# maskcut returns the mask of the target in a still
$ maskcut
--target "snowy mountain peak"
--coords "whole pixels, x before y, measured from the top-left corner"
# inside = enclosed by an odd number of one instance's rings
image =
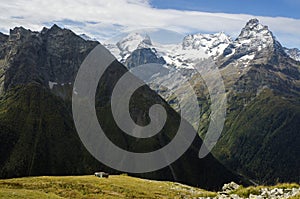
[[[182,45],[182,49],[185,50],[199,50],[204,52],[209,56],[217,56],[221,54],[228,45],[232,42],[231,38],[221,31],[220,33],[212,34],[195,34],[186,36],[183,40]]]
[[[223,32],[218,33],[214,34],[222,41],[226,43],[228,43],[232,42],[232,41],[231,37],[227,35]]]
[[[204,47],[205,49],[205,47],[210,48],[208,47],[213,47],[217,46],[221,44],[228,44],[231,42],[231,38],[222,32],[221,33],[211,34],[195,34],[186,36],[183,40],[183,44],[182,44],[184,49],[192,48],[193,49],[198,49],[198,50]]]
[[[147,35],[143,36],[142,34],[134,32],[129,34],[117,43],[116,45],[118,49],[114,50],[120,51],[119,52],[118,54],[124,59],[126,59],[134,50],[142,48],[148,48],[152,46],[152,42],[149,36]]]
[[[224,57],[235,61],[236,62],[246,63],[255,58],[256,57],[267,59],[267,55],[271,54],[275,49],[280,49],[281,47],[280,43],[276,40],[272,33],[268,28],[268,27],[261,24],[259,22],[257,19],[251,19],[242,30],[240,34],[234,42],[233,42],[224,50],[223,55]],[[248,64],[243,64],[246,65]]]
[[[269,41],[273,43],[273,39],[274,39],[272,32],[268,29],[268,26],[265,26],[259,23],[260,22],[256,19],[251,19],[242,30],[240,35],[238,36],[237,41],[242,41],[240,42],[246,41],[261,40],[261,42],[265,42]]]
[[[131,52],[139,48],[151,46],[152,44],[150,37],[147,35],[144,36],[138,33],[131,33],[117,43],[117,46],[121,49],[119,50],[125,51],[123,50]]]
[[[246,27],[250,28],[253,28],[257,26],[260,26],[260,23],[258,19],[254,18],[255,19],[250,19],[247,23],[245,27],[248,28]]]

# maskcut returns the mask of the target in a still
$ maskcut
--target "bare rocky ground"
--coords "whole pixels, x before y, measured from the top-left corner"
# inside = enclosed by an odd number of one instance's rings
[[[265,187],[247,188],[243,188],[239,185],[233,182],[226,184],[223,187],[221,192],[218,192],[218,195],[214,197],[201,197],[198,199],[281,199],[296,198],[300,197],[300,188],[298,187],[286,186],[281,186],[279,185],[280,188],[274,187]],[[249,195],[247,196],[241,196],[243,195]]]

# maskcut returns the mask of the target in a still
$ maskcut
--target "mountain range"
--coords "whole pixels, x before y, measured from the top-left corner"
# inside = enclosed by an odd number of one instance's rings
[[[260,184],[271,184],[279,182],[300,182],[300,142],[299,138],[300,112],[300,73],[299,50],[284,48],[269,29],[256,19],[251,19],[245,26],[237,38],[233,39],[224,33],[187,35],[180,44],[160,44],[152,41],[148,35],[132,33],[115,43],[102,44],[117,58],[105,72],[98,85],[95,102],[99,123],[110,140],[121,148],[135,152],[147,152],[159,149],[170,142],[176,132],[180,118],[181,104],[190,112],[194,111],[190,105],[191,97],[195,92],[200,108],[200,118],[194,118],[192,114],[186,114],[185,118],[199,134],[190,147],[177,161],[162,169],[154,172],[130,175],[153,179],[176,181],[209,189],[217,189],[229,181],[247,184],[249,179]],[[71,31],[55,25],[37,32],[18,27],[11,29],[9,35],[0,34],[0,150],[0,178],[43,175],[66,175],[89,174],[99,170],[115,173],[121,173],[106,166],[95,159],[85,148],[81,142],[74,125],[72,113],[72,94],[75,77],[82,62],[95,47],[101,44],[85,35],[77,35]],[[168,116],[166,124],[160,133],[148,139],[137,139],[122,132],[114,120],[111,109],[110,99],[116,83],[128,70],[133,72],[140,65],[149,63],[159,69],[156,75],[142,79],[149,84],[137,90],[130,100],[130,114],[134,121],[142,126],[149,123],[148,109],[154,104],[161,104],[167,112]],[[227,108],[225,124],[222,134],[211,154],[202,159],[197,157],[212,116],[210,108],[211,103],[210,94],[205,81],[201,75],[201,69],[195,69],[195,63],[211,65],[219,70],[224,83],[227,99]],[[194,88],[193,94],[186,88],[190,85]]]
[[[70,30],[61,28],[54,24],[50,29],[46,28],[39,32],[29,30],[22,27],[11,29],[9,35],[0,34],[0,154],[0,178],[8,178],[26,176],[57,175],[67,175],[90,174],[100,170],[112,173],[121,173],[97,161],[87,150],[82,143],[75,129],[72,113],[72,94],[74,81],[78,70],[85,57],[97,46],[102,45],[98,42],[86,40],[75,34]],[[122,132],[114,120],[111,109],[110,100],[114,87],[117,82],[128,70],[116,59],[108,68],[99,82],[95,100],[98,120],[106,135],[114,144],[126,150],[139,153],[157,150],[170,142],[177,132],[180,115],[175,111],[155,92],[151,90],[148,86],[144,86],[136,91],[130,101],[130,113],[133,120],[140,125],[145,125],[149,123],[148,109],[154,104],[161,104],[166,110],[168,117],[165,125],[160,133],[148,139],[135,138]],[[176,161],[170,165],[157,171],[132,175],[146,178],[175,181],[211,189],[219,189],[225,182],[234,181],[247,184],[247,180],[224,166],[210,154],[202,159],[198,159],[198,153],[203,141],[197,135],[189,149]],[[106,149],[99,153],[109,153]],[[193,131],[191,125],[188,131]]]
[[[206,83],[201,76],[201,71],[195,69],[199,60],[209,60],[210,64],[218,68],[222,76],[226,91],[227,101],[227,112],[225,126],[220,138],[212,152],[216,158],[229,168],[249,178],[258,183],[291,182],[300,182],[300,142],[299,138],[300,110],[299,102],[300,80],[300,73],[299,50],[284,48],[266,25],[262,25],[257,19],[250,19],[237,38],[233,39],[222,32],[214,34],[201,34],[187,35],[180,44],[166,45],[152,42],[149,36],[136,33],[132,33],[115,44],[104,44],[128,69],[149,63],[160,64],[161,70],[154,77],[142,79],[154,90],[172,106],[176,111],[180,111],[179,104],[183,104],[189,109],[192,94],[186,88],[188,84],[193,85],[201,110],[200,118],[185,117],[194,127],[204,140],[210,120],[210,98]],[[167,88],[161,85],[171,85]],[[184,79],[178,77],[184,75]],[[190,112],[194,111],[190,108]]]
[[[132,32],[125,36],[115,43],[104,43],[105,47],[110,50],[115,57],[127,66],[126,63],[127,58],[136,50],[151,49],[158,58],[163,58],[167,64],[176,68],[187,68],[194,69],[193,63],[189,68],[189,63],[195,59],[211,57],[215,58],[221,55],[227,47],[232,45],[237,44],[230,36],[223,32],[212,34],[200,34],[202,33],[188,35],[183,38],[182,42],[173,44],[162,44],[157,42],[153,42],[147,33],[143,34],[143,33]],[[245,50],[252,50],[246,48],[251,45],[254,48],[259,49],[263,48],[274,39],[267,38],[271,36],[275,38],[267,26],[263,26],[257,19],[249,20],[249,27],[253,23],[258,25],[257,29],[253,31],[249,30],[243,30],[239,36],[237,39],[241,39],[239,45],[245,47]],[[300,50],[296,48],[292,48],[282,47],[288,56],[297,61],[299,60]],[[255,43],[250,43],[254,41],[254,36],[256,41]],[[251,41],[249,36],[252,36]],[[226,50],[225,54],[229,52]]]

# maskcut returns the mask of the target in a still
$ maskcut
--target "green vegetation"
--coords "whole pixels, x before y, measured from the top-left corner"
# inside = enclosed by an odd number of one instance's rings
[[[260,183],[272,184],[282,182],[299,182],[299,169],[297,169],[300,162],[299,158],[292,158],[300,156],[300,137],[298,136],[300,127],[299,118],[300,120],[300,110],[299,97],[279,95],[269,89],[264,89],[256,98],[243,105],[243,99],[249,99],[249,96],[237,95],[231,100],[235,103],[230,104],[229,111],[227,115],[224,132],[213,152],[216,157],[228,167],[249,177]]]
[[[99,168],[99,164],[85,149],[82,145],[74,128],[72,117],[68,104],[59,98],[52,94],[47,89],[33,83],[26,86],[21,86],[17,87],[0,97],[0,150],[1,154],[0,161],[0,176],[4,178],[33,175],[75,175],[83,171],[91,173],[97,168]]]
[[[38,198],[54,198],[52,199],[61,198],[194,198],[203,196],[204,197],[212,197],[216,195],[216,193],[207,191],[177,183],[147,180],[131,177],[124,175],[120,175],[118,176],[111,176],[108,178],[98,178],[94,176],[79,176],[57,177],[34,177],[0,180],[0,198],[28,198],[33,199]]]

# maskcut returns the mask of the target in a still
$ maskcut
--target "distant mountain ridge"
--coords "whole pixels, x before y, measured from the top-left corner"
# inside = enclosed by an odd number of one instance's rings
[[[206,58],[210,56],[214,56],[215,57],[221,54],[231,41],[231,38],[223,33],[211,34],[201,34],[189,35],[184,38],[182,43],[176,44],[162,44],[156,43],[151,41],[151,38],[147,35],[143,36],[142,34],[136,33],[131,33],[125,37],[115,44],[104,44],[104,46],[108,48],[122,63],[126,63],[126,59],[136,50],[141,50],[147,48],[152,49],[158,58],[163,58],[167,65],[179,68],[193,68],[188,64],[196,59],[200,58]]]
[[[117,59],[126,65],[126,59],[136,50],[141,50],[147,48],[152,49],[158,58],[163,58],[167,64],[176,68],[186,68],[193,69],[192,63],[195,59],[212,57],[216,58],[222,54],[229,56],[235,49],[241,51],[248,55],[240,58],[250,60],[256,51],[259,52],[275,40],[279,45],[279,43],[267,26],[261,25],[257,19],[252,19],[245,26],[236,40],[234,40],[223,32],[212,34],[200,34],[202,33],[188,35],[184,37],[181,43],[171,44],[162,44],[151,41],[150,35],[133,32],[129,34],[116,43],[104,43],[104,46],[108,48]],[[286,53],[294,60],[299,61],[300,50],[296,48],[292,49],[284,48]]]

